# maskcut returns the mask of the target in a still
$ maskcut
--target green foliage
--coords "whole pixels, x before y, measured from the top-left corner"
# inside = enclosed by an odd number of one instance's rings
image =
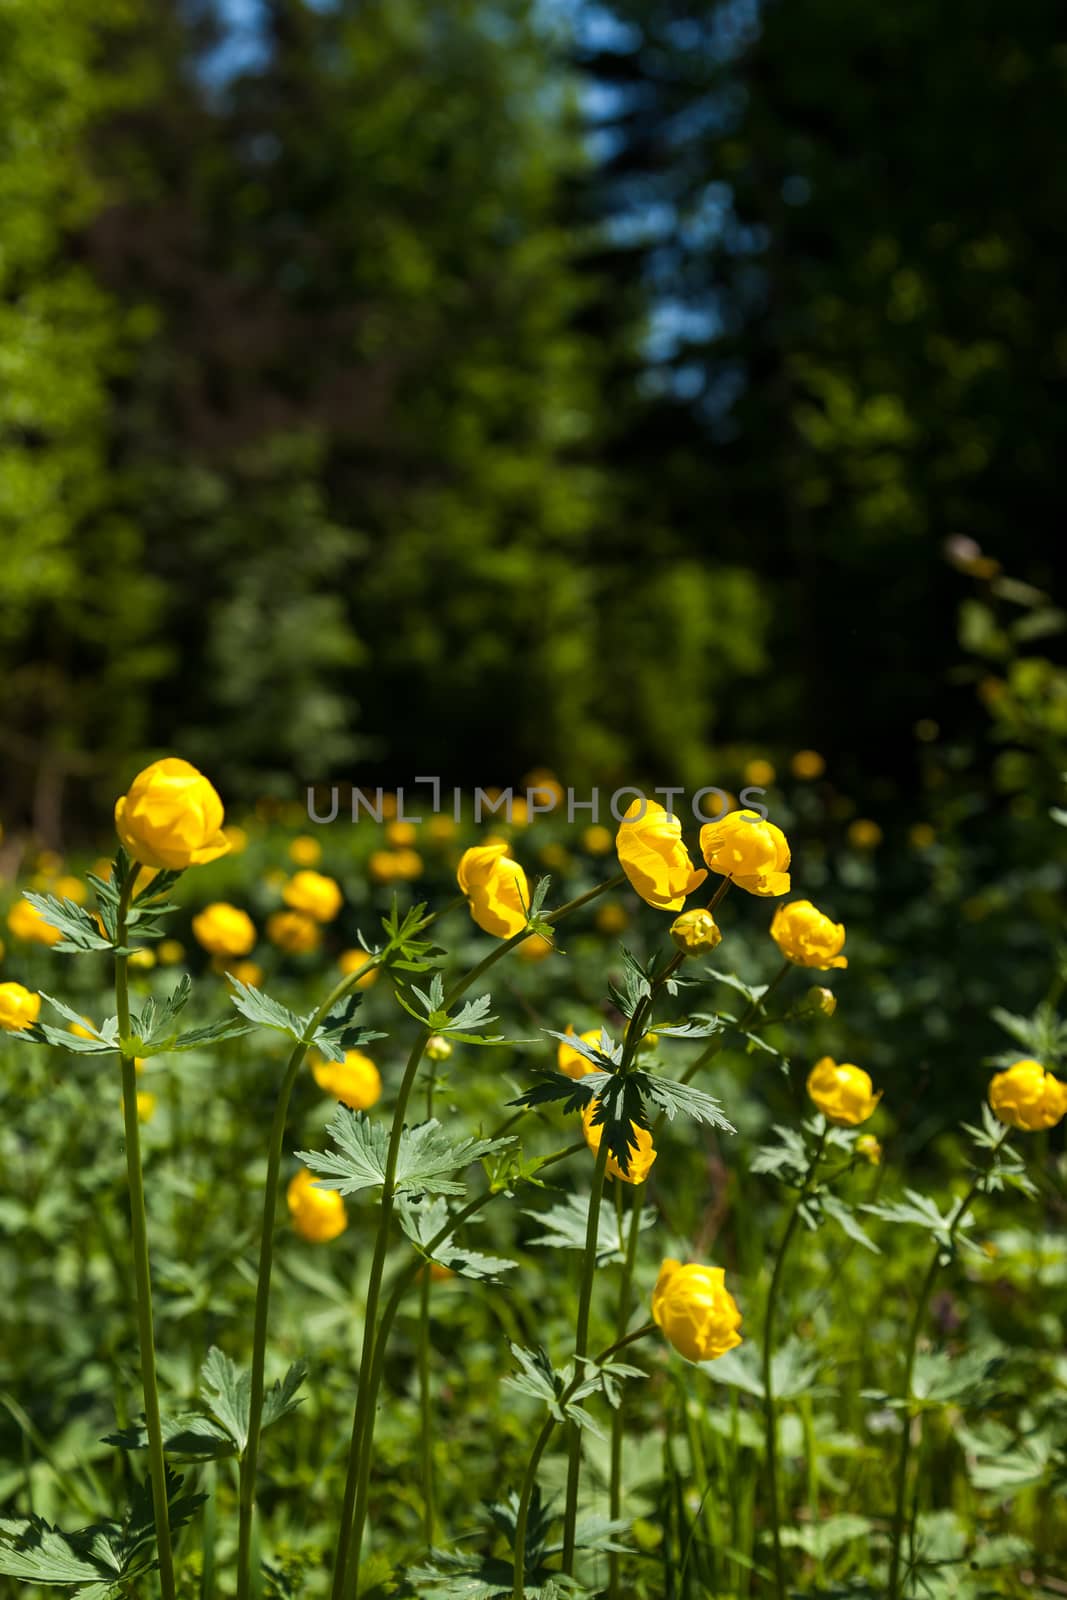
[[[403,1130],[395,1176],[395,1191],[431,1195],[462,1194],[466,1185],[451,1175],[512,1145],[512,1139],[452,1138],[435,1118]],[[319,1186],[350,1194],[383,1184],[389,1143],[389,1128],[343,1105],[338,1107],[327,1130],[338,1153],[297,1152],[300,1159],[314,1171]]]

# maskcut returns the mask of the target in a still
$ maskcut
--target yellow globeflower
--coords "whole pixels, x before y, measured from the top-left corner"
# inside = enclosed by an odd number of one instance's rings
[[[299,835],[290,842],[288,852],[290,859],[299,867],[315,867],[322,858],[322,847],[318,840],[312,836],[306,835]]]
[[[470,848],[461,857],[457,871],[457,883],[468,900],[472,917],[483,930],[499,938],[510,938],[526,926],[530,896],[527,878],[522,866],[507,856],[508,844],[502,840]]]
[[[316,951],[321,941],[321,929],[313,918],[301,911],[290,910],[274,912],[268,919],[266,929],[268,939],[287,954],[301,954]]]
[[[572,1079],[577,1079],[595,1070],[593,1064],[577,1050],[560,1040],[557,1049],[557,1062],[559,1070]],[[602,1030],[598,1027],[584,1032],[577,1036],[585,1043],[598,1047]],[[566,1031],[570,1036],[574,1034],[573,1026],[568,1024]]]
[[[1067,1084],[1057,1079],[1038,1062],[1029,1059],[1016,1062],[1010,1068],[994,1075],[989,1088],[989,1102],[995,1114],[1002,1123],[1023,1131],[1036,1131],[1050,1129],[1062,1119],[1067,1111]]]
[[[607,901],[600,906],[596,914],[595,921],[598,931],[606,935],[610,936],[623,932],[629,926],[630,918],[624,906],[616,901]]]
[[[883,832],[879,824],[871,819],[860,818],[853,821],[848,827],[848,838],[851,845],[858,850],[873,850],[881,844],[883,837]]]
[[[305,913],[319,923],[333,922],[341,910],[343,898],[339,885],[331,878],[310,870],[301,870],[296,873],[283,889],[283,901],[293,910]]]
[[[883,1148],[879,1140],[872,1134],[863,1134],[856,1140],[856,1152],[874,1166],[881,1164]]]
[[[211,783],[192,764],[177,758],[166,758],[152,763],[135,778],[128,792],[115,805],[115,823],[120,840],[130,856],[141,864],[158,869],[180,870],[217,859],[231,848],[222,831],[224,818],[223,804]]]
[[[302,1168],[287,1187],[287,1202],[294,1230],[308,1241],[317,1243],[330,1241],[343,1232],[347,1225],[347,1217],[344,1202],[340,1194],[334,1190],[316,1188],[313,1174]]]
[[[805,749],[796,752],[792,759],[791,768],[793,775],[800,780],[814,780],[820,778],[825,771],[826,765],[824,758],[819,752],[809,749]]]
[[[388,823],[385,828],[386,839],[389,845],[397,849],[414,846],[417,838],[417,831],[415,823],[406,820],[394,820]]]
[[[0,1029],[19,1033],[37,1021],[41,1005],[40,996],[16,982],[0,983]]]
[[[338,960],[338,965],[343,975],[350,976],[364,967],[371,958],[367,951],[357,948],[353,948],[342,952]],[[380,969],[376,966],[372,966],[356,981],[355,988],[362,991],[368,989],[377,981]]]
[[[831,1123],[854,1126],[864,1123],[873,1113],[881,1097],[881,1092],[874,1094],[870,1076],[863,1070],[852,1064],[838,1064],[828,1055],[816,1063],[807,1078],[807,1092],[817,1107]]]
[[[398,875],[396,856],[393,851],[381,849],[372,852],[368,858],[367,865],[370,876],[377,882],[386,883],[393,881]]]
[[[788,903],[777,908],[770,927],[771,935],[785,959],[799,966],[823,970],[848,967],[847,958],[840,954],[846,935],[843,925],[835,923],[807,900]]]
[[[629,1171],[624,1173],[615,1155],[609,1154],[605,1170],[607,1177],[633,1184],[640,1184],[646,1180],[657,1157],[650,1131],[631,1123],[632,1131],[636,1140],[636,1148],[631,1144],[629,1155]],[[603,1124],[593,1124],[592,1119],[599,1103],[596,1098],[591,1098],[582,1114],[583,1132],[587,1143],[594,1156],[598,1153],[603,1132]]]
[[[725,1270],[693,1263],[683,1264],[669,1257],[663,1262],[652,1296],[651,1306],[653,1318],[674,1348],[689,1361],[700,1362],[716,1359],[741,1343],[741,1314],[733,1298],[724,1287]]]
[[[230,966],[230,976],[237,981],[250,987],[259,988],[263,985],[264,974],[263,968],[256,962],[249,960],[238,960]]]
[[[246,912],[226,902],[217,902],[206,907],[192,919],[192,930],[200,945],[211,954],[226,957],[247,955],[255,945],[257,936],[255,925]]]
[[[142,1122],[150,1121],[155,1111],[157,1104],[157,1098],[155,1094],[149,1091],[137,1091],[136,1100],[138,1120]]]
[[[58,899],[72,901],[79,905],[84,905],[88,897],[88,891],[81,879],[72,875],[63,875],[56,879],[51,890]]]
[[[39,912],[26,899],[20,899],[10,909],[7,919],[8,928],[17,937],[26,941],[52,946],[64,938],[62,931],[48,923]]]
[[[378,1069],[370,1058],[358,1050],[346,1051],[344,1063],[321,1059],[312,1064],[313,1075],[319,1087],[337,1100],[355,1110],[367,1110],[379,1100],[382,1090],[382,1081]]]
[[[620,863],[633,888],[649,904],[658,909],[679,911],[685,900],[707,877],[706,870],[694,868],[682,839],[681,820],[656,802],[635,798],[625,815],[618,832],[616,846]]]
[[[610,853],[614,841],[611,832],[606,826],[595,824],[586,828],[581,835],[581,846],[588,853],[594,855],[604,855]]]
[[[711,953],[717,948],[722,938],[722,933],[711,913],[705,909],[694,908],[679,915],[671,925],[670,934],[677,949],[689,956]]]
[[[747,762],[743,770],[743,776],[746,784],[758,788],[767,788],[775,781],[776,770],[772,763],[762,758],[757,758]]]
[[[411,848],[402,848],[395,851],[393,857],[393,868],[395,876],[401,879],[410,881],[419,878],[424,870],[424,866],[422,858],[417,851]]]
[[[158,962],[162,965],[176,965],[183,960],[185,953],[184,946],[176,939],[164,939],[159,945],[157,951]]]
[[[763,819],[755,811],[743,810],[730,814],[716,822],[706,824],[701,830],[700,845],[705,860],[712,871],[728,878],[748,892],[763,896],[776,896],[790,892],[790,849],[784,834],[777,826]]]

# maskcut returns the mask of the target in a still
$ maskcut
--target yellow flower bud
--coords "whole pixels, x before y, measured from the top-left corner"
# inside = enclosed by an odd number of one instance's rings
[[[500,840],[465,850],[457,870],[458,885],[469,901],[472,918],[483,930],[499,938],[510,938],[526,926],[530,896],[528,883],[524,869],[507,855],[508,844]]]
[[[722,933],[711,913],[705,909],[691,909],[680,914],[673,922],[670,929],[671,938],[678,949],[689,957],[713,952],[721,942]]]
[[[249,960],[237,960],[230,968],[230,974],[236,981],[251,987],[258,988],[262,986],[264,975],[263,968],[256,962]]]
[[[803,900],[788,903],[777,908],[770,927],[770,933],[784,958],[796,965],[824,970],[848,967],[847,958],[840,954],[846,938],[844,926],[835,923],[808,901]]]
[[[299,835],[290,842],[288,852],[290,858],[298,867],[315,867],[322,858],[322,847],[318,840],[312,836],[306,835]]]
[[[428,1039],[425,1049],[425,1053],[431,1061],[438,1063],[448,1060],[453,1052],[453,1045],[447,1038],[440,1035],[433,1035]]]
[[[769,787],[775,780],[776,770],[772,763],[762,758],[756,758],[745,764],[743,771],[743,776],[746,784],[754,787],[763,788]]]
[[[607,1177],[636,1185],[645,1182],[657,1157],[650,1131],[631,1123],[631,1131],[637,1147],[631,1142],[629,1153],[629,1171],[624,1173],[615,1155],[609,1154],[605,1170]],[[593,1119],[599,1102],[595,1097],[590,1100],[582,1114],[583,1132],[587,1143],[594,1156],[598,1153],[603,1132],[603,1124],[594,1124]]]
[[[700,843],[705,860],[712,871],[726,877],[748,892],[764,896],[776,896],[789,892],[790,849],[784,834],[777,826],[760,818],[756,812],[744,810],[732,813],[716,822],[706,824],[701,830]]]
[[[38,1020],[41,1006],[40,996],[16,982],[0,983],[0,1029],[20,1033]]]
[[[166,758],[150,764],[134,780],[127,794],[115,803],[115,824],[121,842],[132,859],[155,869],[181,870],[217,859],[232,847],[222,832],[224,813],[222,803],[212,784],[189,763],[177,758]]]
[[[837,998],[831,990],[823,986],[813,986],[807,990],[806,998],[811,1009],[827,1017],[833,1016],[837,1008]]]
[[[52,892],[57,898],[72,901],[79,905],[84,905],[88,897],[87,888],[80,878],[68,875],[58,877],[52,887]]]
[[[349,976],[364,967],[371,958],[365,950],[356,948],[343,951],[337,962],[343,975]],[[372,965],[355,984],[356,989],[363,991],[371,987],[377,980],[380,968]]]
[[[559,1070],[572,1079],[577,1079],[596,1069],[590,1061],[578,1051],[561,1040],[557,1048],[557,1063]],[[599,1046],[602,1029],[599,1027],[583,1032],[578,1036],[582,1041],[595,1047]],[[565,1031],[570,1035],[574,1034],[574,1028],[569,1023]]]
[[[683,1264],[669,1257],[663,1262],[652,1296],[652,1316],[673,1347],[689,1361],[698,1362],[716,1359],[741,1343],[741,1314],[733,1298],[724,1287],[725,1270],[693,1263]]]
[[[817,1107],[829,1121],[836,1124],[853,1126],[861,1124],[873,1114],[882,1095],[873,1093],[872,1080],[865,1071],[852,1064],[838,1064],[828,1055],[815,1064],[807,1078],[807,1092]]]
[[[856,1151],[873,1166],[879,1165],[882,1159],[883,1147],[877,1138],[872,1134],[862,1134],[856,1141]]]
[[[386,825],[385,832],[388,843],[392,846],[397,848],[414,846],[417,836],[415,824],[407,820],[393,820]]]
[[[408,848],[404,848],[394,852],[393,859],[393,871],[395,876],[404,880],[414,880],[421,876],[424,869],[422,858],[416,850]]]
[[[291,1181],[287,1190],[287,1203],[294,1230],[306,1240],[317,1243],[327,1242],[337,1237],[347,1227],[347,1217],[343,1199],[337,1191],[315,1187],[315,1179],[308,1169],[302,1169]]]
[[[1029,1059],[1016,1062],[1010,1068],[994,1075],[989,1088],[989,1102],[995,1114],[1002,1123],[1023,1131],[1038,1131],[1053,1128],[1067,1113],[1067,1084],[1057,1079],[1038,1062]]]
[[[255,926],[246,912],[226,902],[217,902],[206,907],[192,919],[192,930],[199,944],[211,954],[225,957],[247,955],[255,945],[257,936]]]
[[[883,839],[883,831],[877,822],[867,818],[858,818],[849,825],[848,832],[849,842],[854,849],[866,851],[875,849],[880,845]]]
[[[176,965],[183,960],[185,953],[184,946],[176,939],[164,939],[159,945],[157,949],[158,962],[162,965]]]
[[[157,1105],[157,1096],[149,1091],[137,1091],[136,1096],[137,1113],[139,1122],[149,1122],[153,1116]]]
[[[585,829],[581,836],[581,846],[587,853],[598,856],[608,854],[612,848],[613,838],[609,829],[603,825],[595,824]]]
[[[343,897],[339,885],[331,878],[309,870],[301,870],[296,873],[283,889],[283,900],[291,909],[304,913],[320,923],[332,922],[342,909]]]
[[[624,906],[615,901],[609,901],[602,904],[596,914],[595,921],[598,931],[608,936],[612,936],[623,932],[629,925],[630,918]]]
[[[128,965],[131,970],[144,971],[152,970],[158,961],[156,955],[150,948],[141,948],[132,951],[128,959]]]
[[[377,1067],[369,1057],[357,1050],[346,1051],[344,1063],[320,1059],[312,1064],[313,1075],[319,1087],[335,1099],[355,1110],[367,1110],[379,1101],[382,1091],[382,1081]]]
[[[649,904],[658,909],[679,911],[685,900],[707,877],[706,870],[694,868],[682,838],[681,821],[676,815],[670,815],[657,802],[636,798],[625,814],[616,839],[616,847],[620,863],[633,888]]]
[[[268,939],[287,954],[309,953],[317,949],[321,940],[321,930],[313,918],[301,911],[292,910],[275,912],[267,919],[266,930]]]
[[[26,899],[20,899],[10,909],[7,919],[8,928],[17,937],[25,941],[51,946],[61,941],[64,936],[62,931],[45,921],[42,915]]]

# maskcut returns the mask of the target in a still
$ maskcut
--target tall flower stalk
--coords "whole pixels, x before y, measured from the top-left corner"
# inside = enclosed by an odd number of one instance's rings
[[[170,1533],[166,1473],[155,1356],[153,1310],[144,1184],[141,1158],[135,1054],[121,1044],[120,1053],[124,1128],[139,1348],[161,1593],[164,1600],[175,1600],[175,1577]],[[116,918],[115,987],[119,1042],[130,1039],[130,1016],[127,943],[127,920],[138,871],[136,864],[129,863],[120,893]]]

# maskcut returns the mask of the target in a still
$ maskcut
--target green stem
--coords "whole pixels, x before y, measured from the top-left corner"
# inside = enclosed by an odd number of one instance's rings
[[[778,1600],[786,1600],[787,1592],[781,1537],[777,1449],[777,1424],[772,1365],[775,1315],[779,1290],[787,1251],[795,1232],[803,1204],[811,1189],[829,1130],[826,1121],[818,1139],[799,1192],[791,1210],[775,1262],[768,1294],[762,1355],[762,1377],[764,1397],[768,1491],[773,1543],[775,1580]]]
[[[887,1600],[901,1600],[901,1551],[906,1514],[906,1499],[912,1428],[912,1384],[919,1337],[925,1320],[934,1284],[944,1255],[951,1254],[958,1230],[971,1203],[984,1184],[1000,1149],[1011,1130],[1006,1127],[992,1148],[987,1166],[976,1175],[965,1197],[956,1210],[949,1226],[946,1245],[937,1244],[929,1262],[921,1287],[910,1329],[905,1361],[903,1424],[896,1471],[893,1520]]]
[[[267,1171],[264,1190],[252,1346],[248,1440],[240,1461],[237,1600],[248,1600],[252,1587],[252,1541],[256,1484],[265,1380],[265,1364],[276,1217],[284,1137],[292,1090],[311,1046],[302,1040],[292,1048],[276,1100],[269,1137]],[[367,971],[379,964],[381,958],[377,955],[340,981],[329,993],[313,1015],[307,1031],[310,1038],[331,1009],[350,992]]]
[[[759,998],[753,1001],[736,1025],[741,1030],[748,1028],[755,1021],[763,1007],[777,989],[791,969],[793,964],[787,960]],[[724,1048],[724,1036],[720,1034],[713,1038],[704,1051],[699,1054],[682,1075],[681,1082],[687,1083]]]
[[[430,1359],[430,1342],[429,1338],[432,1273],[431,1263],[428,1258],[423,1264],[420,1288],[417,1349],[423,1503],[423,1523],[424,1537],[427,1547],[432,1547],[435,1527],[435,1489],[433,1455]],[[426,1113],[428,1121],[433,1115],[433,1078],[427,1086]]]
[[[645,1185],[641,1183],[634,1188],[631,1204],[630,1228],[619,1293],[619,1305],[616,1329],[618,1339],[624,1336],[631,1312],[631,1295],[640,1235]],[[624,1417],[625,1390],[612,1414],[609,1503],[609,1515],[613,1521],[620,1519],[622,1502],[622,1460],[625,1428]],[[620,1563],[618,1553],[612,1550],[609,1555],[609,1600],[620,1600]]]
[[[346,1474],[346,1481],[330,1600],[355,1600],[366,1511],[365,1496],[361,1515],[356,1512],[361,1474],[369,1478],[370,1451],[373,1445],[374,1410],[383,1362],[375,1362],[377,1315],[395,1197],[395,1178],[406,1110],[431,1030],[423,1028],[417,1036],[408,1060],[395,1107],[383,1180],[377,1233],[368,1288],[359,1379]],[[525,927],[495,948],[448,991],[442,1007],[447,1012],[462,995],[511,950],[531,935]],[[552,925],[624,880],[620,873],[539,920]]]
[[[525,1600],[525,1564],[528,1516],[536,1483],[539,1464],[557,1423],[551,1414],[545,1421],[535,1443],[521,1489],[515,1534],[512,1600]],[[599,1365],[621,1350],[655,1330],[655,1323],[649,1322],[633,1332],[623,1337],[599,1353],[593,1360]],[[585,1364],[579,1366],[571,1382],[561,1396],[559,1403],[561,1409],[567,1404],[586,1376]]]
[[[579,1359],[587,1354],[589,1324],[599,1236],[599,1218],[607,1165],[610,1150],[607,1138],[602,1136],[595,1161],[589,1205],[574,1350],[578,1371],[585,1370]],[[578,1500],[581,1463],[581,1430],[572,1423],[568,1446],[568,1469],[564,1519],[562,1572],[573,1576]]]
[[[122,1095],[140,1360],[162,1600],[175,1600],[176,1589],[170,1533],[164,1453],[155,1358],[153,1316],[144,1186],[141,1160],[135,1059],[133,1054],[120,1049]],[[130,1038],[130,1017],[127,956],[115,951],[115,987],[119,1041]],[[127,918],[138,867],[132,862],[120,896],[116,924],[116,946],[127,945]]]

